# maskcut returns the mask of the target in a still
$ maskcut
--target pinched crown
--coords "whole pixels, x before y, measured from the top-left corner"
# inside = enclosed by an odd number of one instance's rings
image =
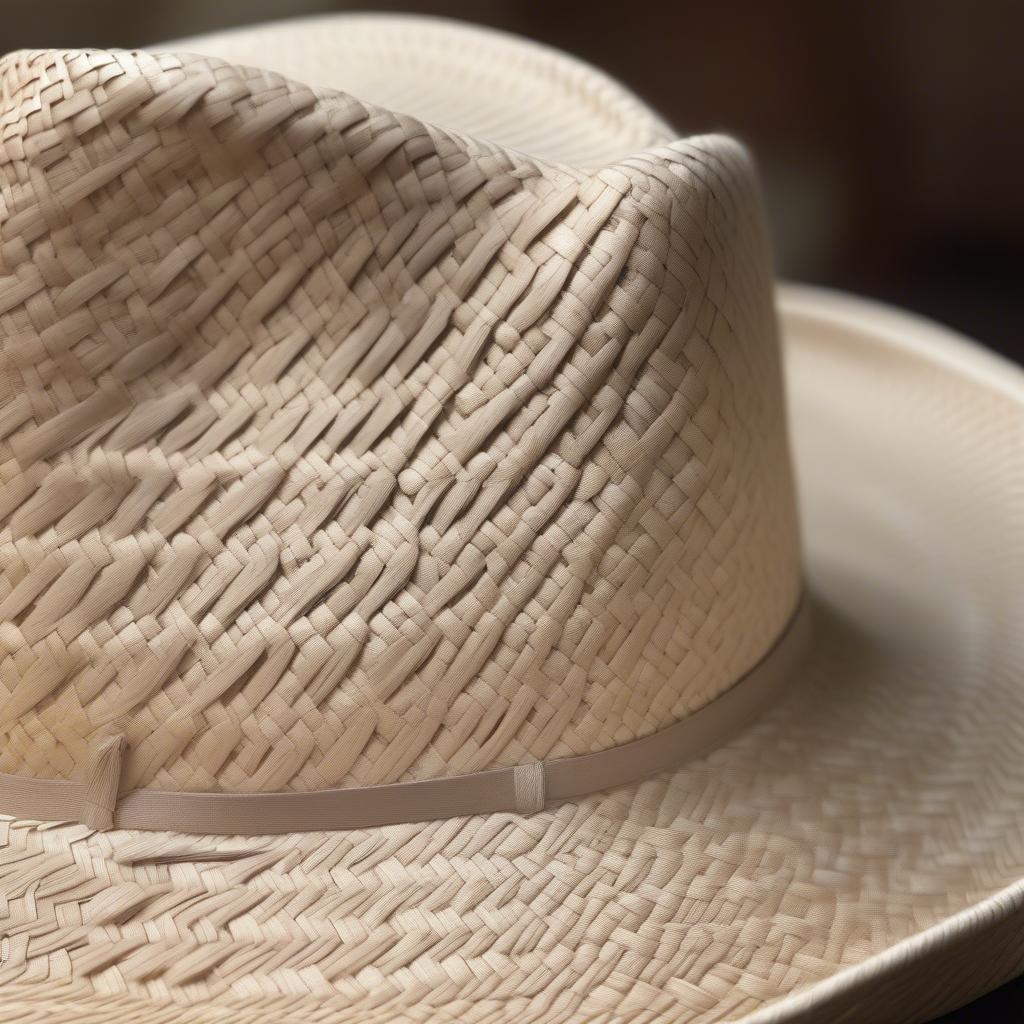
[[[198,57],[92,52],[14,54],[4,62],[0,184],[0,772],[75,779],[115,737],[124,738],[121,790],[312,790],[452,775],[605,749],[660,730],[714,699],[765,653],[790,617],[799,590],[799,556],[768,264],[754,175],[741,147],[717,136],[677,142],[593,171],[554,166],[272,75]]]

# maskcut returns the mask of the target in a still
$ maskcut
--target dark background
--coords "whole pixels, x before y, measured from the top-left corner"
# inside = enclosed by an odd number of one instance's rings
[[[764,179],[781,275],[860,292],[925,313],[1024,363],[1024,3],[1019,0],[891,0],[873,3],[794,0],[719,0],[677,3],[526,0],[397,0],[393,3],[310,0],[55,0],[16,4],[8,0],[0,8],[0,52],[20,47],[137,46],[253,21],[345,9],[394,9],[460,17],[517,32],[573,52],[620,78],[685,133],[726,129],[755,149]],[[945,1019],[942,1024],[1024,1020],[1024,983],[1016,982]]]

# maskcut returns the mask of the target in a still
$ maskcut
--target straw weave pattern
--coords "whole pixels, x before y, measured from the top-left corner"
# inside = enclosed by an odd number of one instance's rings
[[[413,115],[419,121],[458,129],[461,134],[500,142],[503,146],[552,163],[590,169],[617,162],[632,154],[672,142],[680,135],[621,82],[559,50],[524,44],[521,38],[449,19],[345,12],[343,30],[339,33],[338,14],[237,27],[226,32],[174,41],[165,48],[175,52],[211,54],[230,63],[275,71],[287,78],[353,94],[380,107]]]
[[[0,423],[1,771],[70,779],[93,773],[107,737],[125,736],[120,790],[305,790],[447,775],[604,749],[656,731],[708,702],[759,659],[789,616],[798,588],[798,555],[768,271],[752,170],[739,146],[713,138],[665,146],[590,173],[546,165],[358,102],[206,58],[101,52],[17,53],[3,64],[0,305],[4,386]]]
[[[490,727],[509,729],[497,761],[547,750],[533,730],[551,701],[567,710],[554,751],[629,736],[713,694],[719,668],[761,628],[746,602],[781,608],[795,559],[767,269],[750,169],[738,148],[715,138],[665,146],[590,172],[556,168],[335,96],[196,57],[56,53],[13,56],[5,63],[0,178],[0,447],[3,605],[0,746],[21,773],[72,776],[118,746],[104,730],[127,733],[132,772],[141,749],[162,784],[246,786],[265,763],[299,789],[331,776],[326,750],[358,751],[344,782],[373,775],[443,693],[441,722],[424,746],[380,776],[449,773],[484,751]],[[220,838],[0,819],[0,1020],[8,1024],[630,1024],[854,1024],[927,1020],[1021,970],[1024,860],[1021,795],[1024,378],[895,314],[799,315],[787,322],[787,356],[815,628],[813,649],[786,699],[725,747],[655,779],[527,815],[509,813],[329,834]],[[295,63],[336,63],[348,17],[296,30]],[[331,686],[301,674],[318,651],[346,652],[345,631],[366,640]],[[463,689],[451,648],[457,618],[470,649],[488,653]],[[394,692],[380,695],[380,659],[419,644]],[[467,30],[442,30],[435,65],[459,67]],[[415,565],[398,573],[401,524],[415,524]],[[423,25],[396,17],[384,24],[414,52]],[[426,618],[427,599],[444,580],[457,589]],[[345,730],[360,712],[374,722],[365,742]],[[601,150],[605,133],[581,130],[574,147]],[[176,628],[192,638],[157,672]],[[198,552],[188,571],[168,571],[179,548]],[[544,504],[563,476],[575,481],[566,501]],[[288,619],[286,600],[304,586],[311,600]],[[251,42],[273,50],[284,31],[272,26]],[[664,704],[642,699],[660,671]],[[243,669],[240,664],[259,635],[269,646]],[[427,80],[420,64],[395,90]],[[523,476],[500,475],[512,451]],[[596,528],[606,547],[589,563]]]

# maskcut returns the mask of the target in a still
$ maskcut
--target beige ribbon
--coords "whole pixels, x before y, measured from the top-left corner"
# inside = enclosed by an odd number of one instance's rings
[[[792,675],[809,635],[809,611],[804,600],[772,649],[750,672],[709,704],[671,726],[630,743],[586,755],[435,779],[376,786],[315,791],[241,794],[137,790],[120,797],[112,811],[111,828],[227,835],[252,835],[351,829],[498,812],[534,813],[553,801],[577,798],[617,786],[629,784],[677,766],[722,744],[773,702]],[[0,813],[31,820],[100,822],[92,811],[87,787],[80,783],[0,774]]]

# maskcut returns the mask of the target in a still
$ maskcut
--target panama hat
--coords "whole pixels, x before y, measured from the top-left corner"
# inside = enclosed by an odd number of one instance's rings
[[[922,1020],[1000,983],[1022,965],[1024,741],[1024,383],[1020,371],[924,320],[839,294],[773,285],[754,167],[740,145],[717,135],[682,140],[625,89],[567,56],[498,33],[408,17],[341,16],[246,29],[141,51],[21,51],[3,61],[0,172],[0,1012],[3,1022],[576,1024]]]

